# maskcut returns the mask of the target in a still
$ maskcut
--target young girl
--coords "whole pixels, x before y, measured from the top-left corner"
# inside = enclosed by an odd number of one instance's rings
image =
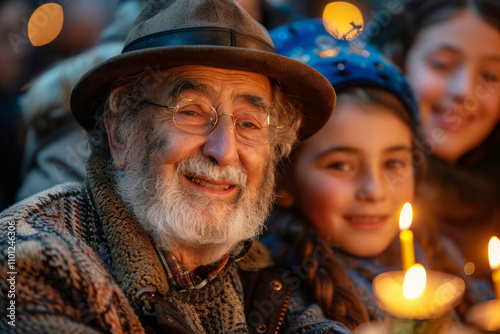
[[[304,61],[318,70],[330,80],[337,93],[337,106],[327,124],[317,133],[296,148],[290,161],[284,162],[278,181],[277,195],[279,204],[270,217],[265,241],[278,262],[299,278],[311,299],[320,305],[327,317],[342,321],[352,329],[366,320],[382,319],[384,314],[376,305],[371,288],[372,279],[382,272],[402,269],[398,235],[400,211],[405,202],[413,202],[416,178],[420,175],[424,166],[424,160],[415,135],[417,107],[412,92],[404,78],[391,63],[385,61],[378,51],[369,46],[335,40],[324,30],[321,20],[308,20],[277,28],[271,34],[279,53]],[[440,270],[459,275],[460,267],[456,262],[457,254],[450,243],[443,242],[424,225],[416,230],[416,260],[428,269]],[[463,306],[485,297],[470,290]],[[421,248],[419,240],[432,239],[432,248]]]
[[[431,153],[429,172],[419,185],[415,205],[421,215],[419,219],[436,222],[444,234],[451,238],[461,249],[466,259],[474,264],[476,277],[490,277],[487,250],[489,237],[500,234],[500,19],[500,2],[495,0],[411,0],[399,18],[392,21],[398,23],[397,35],[388,41],[387,47],[396,63],[403,68],[419,102],[420,127],[425,145]],[[469,274],[473,271],[469,264]]]

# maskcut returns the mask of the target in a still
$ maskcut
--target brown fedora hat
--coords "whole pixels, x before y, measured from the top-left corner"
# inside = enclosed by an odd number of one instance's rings
[[[135,21],[127,36],[122,53],[103,62],[86,73],[75,85],[72,91],[70,100],[72,112],[77,121],[88,131],[97,126],[94,117],[97,108],[103,109],[103,104],[111,91],[115,81],[126,76],[170,67],[186,65],[200,65],[259,73],[275,79],[279,81],[285,93],[296,97],[301,106],[305,119],[299,131],[299,137],[304,139],[312,135],[325,124],[334,108],[336,95],[328,80],[311,67],[300,62],[277,54],[268,32],[234,1],[230,0],[155,0],[148,3]]]

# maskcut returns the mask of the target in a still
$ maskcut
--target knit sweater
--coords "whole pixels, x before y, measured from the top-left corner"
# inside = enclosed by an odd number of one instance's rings
[[[265,333],[276,332],[280,329],[285,332],[348,333],[344,325],[324,319],[320,310],[309,304],[276,274],[270,271],[272,262],[266,249],[255,240],[245,258],[238,262],[231,258],[218,276],[203,288],[179,292],[169,288],[165,272],[155,247],[148,235],[136,222],[131,212],[124,206],[115,192],[110,170],[102,156],[92,155],[87,166],[88,181],[83,186],[78,184],[64,184],[33,196],[11,207],[0,214],[0,307],[8,313],[0,319],[0,333],[143,333],[166,332],[191,333],[247,333],[254,330]],[[292,310],[285,315],[287,302]]]

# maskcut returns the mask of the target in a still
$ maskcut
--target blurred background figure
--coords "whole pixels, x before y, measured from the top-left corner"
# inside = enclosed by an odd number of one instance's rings
[[[19,135],[18,128],[21,118],[18,100],[22,86],[26,84],[33,72],[32,51],[26,44],[17,41],[17,37],[22,37],[23,22],[20,18],[29,16],[33,9],[30,1],[14,0],[0,1],[0,151],[2,155],[2,162],[0,166],[0,209],[13,203],[15,191],[19,184],[19,168],[22,155],[23,137]]]
[[[52,68],[42,74],[31,86],[21,100],[22,113],[26,130],[26,142],[21,170],[21,184],[16,194],[16,201],[23,199],[42,190],[47,189],[57,184],[71,181],[80,182],[86,178],[85,165],[90,152],[87,142],[87,134],[75,121],[70,111],[69,104],[69,98],[72,87],[76,82],[86,71],[104,60],[121,52],[122,42],[109,42],[98,46],[82,53],[59,62]]]
[[[31,69],[29,65],[29,60],[27,57],[31,50],[23,43],[16,43],[16,36],[22,36],[23,22],[20,18],[29,16],[33,7],[29,1],[17,0],[0,1],[0,91],[2,97],[16,93],[25,84],[27,79],[31,75]]]
[[[280,4],[271,2],[266,0],[237,0],[238,3],[257,21],[269,30],[281,25],[300,19],[307,17],[302,12],[293,6],[285,2]]]
[[[111,23],[116,6],[117,0],[106,1],[94,0],[72,0],[66,2],[63,6],[64,11],[65,23],[59,35],[53,42],[48,45],[58,57],[63,58],[74,55],[89,49],[97,44],[102,31]]]
[[[97,30],[93,30],[89,36],[80,38],[66,45],[57,45],[63,43],[56,43],[55,47],[62,51],[66,50],[89,49],[64,59],[59,60],[49,69],[36,78],[21,100],[26,142],[23,157],[20,176],[20,185],[15,196],[16,202],[40,191],[61,183],[73,181],[80,182],[84,180],[86,176],[85,165],[90,152],[87,142],[87,133],[76,122],[71,114],[69,103],[69,98],[72,87],[81,76],[89,69],[108,58],[121,52],[123,42],[130,26],[147,1],[130,1],[120,1],[116,8],[112,25],[107,26],[105,30],[101,31],[103,27]],[[91,13],[96,9],[88,4],[75,5],[74,12],[81,6],[84,12]],[[87,24],[79,19],[74,23],[74,27]],[[72,32],[67,32],[65,36],[70,36]],[[78,16],[76,11],[72,15]]]
[[[394,60],[405,72],[419,100],[420,129],[424,138],[424,144],[431,154],[429,170],[417,193],[416,220],[435,221],[443,233],[450,237],[461,249],[469,263],[466,272],[481,277],[490,277],[487,249],[488,241],[491,236],[500,234],[500,18],[500,2],[495,0],[412,0],[394,20],[389,30],[393,36],[374,35],[374,41],[384,46]]]
[[[38,76],[56,63],[90,48],[96,45],[102,31],[111,20],[115,1],[79,0],[68,1],[62,4],[64,23],[58,36],[49,44],[36,47],[31,45],[28,33],[28,23],[36,8],[44,4],[33,0],[9,0],[0,2],[0,122],[0,149],[2,153],[2,163],[0,169],[0,209],[14,203],[16,190],[20,186],[27,167],[21,167],[21,161],[30,159],[23,157],[26,141],[26,132],[34,133],[39,140],[38,144],[44,143],[55,134],[48,135],[47,131],[60,125],[59,120],[54,120],[55,110],[54,97],[64,90],[64,94],[69,94],[72,86],[68,86],[68,77],[72,69],[67,69],[66,77],[61,79],[65,85],[57,85],[54,70],[38,85],[37,92],[30,95],[22,107],[20,102],[32,83],[36,81]],[[38,154],[40,146],[33,146],[33,139],[27,148],[28,155]],[[43,21],[38,21],[38,28],[43,30]],[[82,74],[75,67],[73,75]],[[65,108],[63,102],[57,108]],[[49,175],[43,174],[46,178],[51,179]],[[41,180],[40,185],[48,183]],[[51,85],[42,88],[43,84]],[[32,98],[38,94],[38,99]],[[47,108],[43,112],[40,108]]]

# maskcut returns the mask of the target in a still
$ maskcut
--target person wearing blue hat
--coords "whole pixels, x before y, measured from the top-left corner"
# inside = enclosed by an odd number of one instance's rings
[[[374,47],[361,42],[337,40],[326,31],[321,20],[306,20],[279,27],[270,32],[279,53],[301,61],[315,68],[327,78],[337,91],[337,102],[335,110],[325,126],[294,149],[290,159],[282,163],[282,174],[278,176],[277,197],[279,203],[268,220],[266,235],[264,241],[290,278],[300,279],[313,302],[319,303],[327,317],[343,322],[352,330],[365,321],[385,319],[385,312],[376,305],[371,285],[373,279],[382,272],[402,269],[399,240],[399,216],[404,203],[413,201],[416,181],[425,166],[424,154],[419,145],[417,133],[417,104],[413,93],[403,75]],[[442,240],[427,227],[421,226],[416,234],[415,255],[417,261],[429,269],[445,270],[455,274],[460,272],[459,260],[454,261],[457,252],[449,242]],[[440,264],[454,262],[446,267]]]

